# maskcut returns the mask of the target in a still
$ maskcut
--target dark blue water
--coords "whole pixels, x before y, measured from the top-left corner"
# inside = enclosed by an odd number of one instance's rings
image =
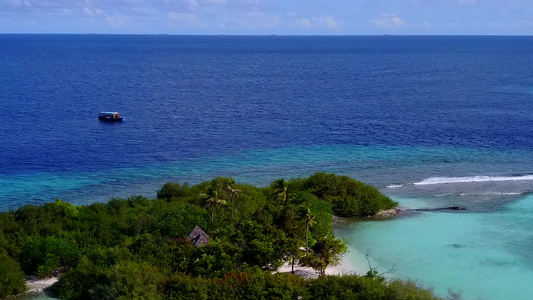
[[[252,152],[272,149],[326,147],[410,147],[419,149],[408,164],[401,164],[403,157],[397,157],[390,167],[408,167],[437,146],[444,155],[432,153],[426,160],[447,163],[477,160],[471,155],[466,158],[457,156],[458,151],[489,151],[483,155],[497,156],[514,167],[502,170],[504,174],[533,172],[527,164],[533,144],[533,37],[313,37],[54,35],[0,35],[0,110],[0,175],[4,176],[4,186],[0,185],[0,209],[12,208],[36,199],[46,201],[63,196],[73,201],[91,198],[82,189],[91,187],[90,193],[99,193],[99,185],[103,183],[107,188],[102,196],[114,185],[128,187],[127,180],[140,181],[122,175],[124,168],[151,168],[144,177],[174,179],[177,170],[158,171],[157,166],[199,164],[213,159],[234,160],[234,165],[240,165],[235,155],[249,157]],[[122,125],[98,122],[96,115],[100,110],[118,110],[126,118]],[[317,168],[357,175],[357,166],[348,170],[329,165],[327,159]],[[402,181],[371,174],[363,178],[372,182],[397,183]],[[306,175],[314,165],[300,172],[297,166],[290,168],[293,173],[281,169],[278,176]],[[61,182],[77,176],[83,182],[73,188]],[[213,175],[240,169],[230,165],[213,170]],[[332,156],[346,155],[346,151],[334,150]],[[177,179],[190,179],[185,170]],[[381,166],[370,161],[369,169]],[[138,175],[142,171],[130,169],[130,173]],[[267,179],[254,182],[268,184]],[[145,190],[132,188],[132,193]],[[368,160],[357,164],[363,167]]]
[[[530,250],[533,239],[533,43],[533,37],[403,37],[399,36],[351,37],[43,35],[0,35],[0,211],[12,209],[28,203],[41,204],[57,198],[80,204],[139,194],[151,197],[165,181],[197,182],[219,176],[231,176],[241,182],[264,185],[279,177],[306,176],[320,170],[346,174],[378,186],[384,192],[407,207],[466,206],[464,214],[429,213],[388,222],[372,222],[338,230],[337,234],[351,240],[348,271],[367,264],[361,253],[373,247],[370,259],[385,270],[397,264],[399,278],[422,278],[443,296],[448,288],[461,289],[467,298],[502,299],[526,299],[533,293],[529,284],[533,279],[533,258]],[[108,124],[97,121],[98,111],[120,111],[125,118],[122,124]],[[446,246],[460,244],[460,248]]]

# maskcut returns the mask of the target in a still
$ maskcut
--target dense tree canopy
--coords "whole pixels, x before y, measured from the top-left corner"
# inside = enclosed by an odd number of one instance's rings
[[[377,188],[363,183],[347,176],[340,176],[333,174],[318,172],[306,179],[296,179],[289,182],[290,187],[289,192],[294,190],[305,191],[318,197],[332,204],[334,213],[339,216],[348,217],[361,217],[373,215],[382,210],[393,208],[399,204],[379,192]]]
[[[11,295],[20,293],[26,290],[26,286],[24,278],[24,273],[20,269],[19,264],[13,259],[5,254],[0,252],[0,298],[2,298]]]
[[[278,180],[263,188],[237,183],[231,178],[218,178],[195,185],[167,183],[157,193],[157,199],[150,199],[140,196],[77,207],[60,200],[40,206],[28,205],[11,212],[0,213],[0,279],[7,288],[0,290],[0,297],[24,291],[23,273],[43,277],[61,273],[59,282],[53,286],[53,291],[62,298],[75,299],[246,299],[319,299],[313,296],[328,292],[321,280],[307,281],[290,274],[271,274],[286,262],[314,267],[318,274],[323,274],[327,266],[338,263],[340,257],[347,249],[345,242],[335,238],[332,227],[332,213],[348,216],[364,216],[396,205],[390,199],[380,194],[376,189],[344,176],[322,173],[318,173],[306,179]],[[352,282],[351,287],[367,280],[377,287],[371,291],[385,297],[392,285],[375,278],[351,277],[345,280]],[[196,225],[209,234],[209,243],[196,248],[187,237]],[[397,290],[408,291],[406,287],[398,285]],[[351,293],[360,294],[363,289],[354,289]],[[327,277],[334,285],[338,279]]]

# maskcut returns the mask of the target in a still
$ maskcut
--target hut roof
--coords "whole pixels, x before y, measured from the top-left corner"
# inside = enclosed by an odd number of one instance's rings
[[[195,226],[195,227],[191,232],[188,237],[188,238],[194,246],[199,247],[205,245],[209,243],[209,237],[199,226]]]

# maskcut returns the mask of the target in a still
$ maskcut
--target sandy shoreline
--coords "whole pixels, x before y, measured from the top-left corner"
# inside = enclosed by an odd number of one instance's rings
[[[52,278],[40,279],[34,278],[30,278],[26,280],[26,284],[28,288],[27,292],[30,293],[39,293],[50,287],[55,283],[57,282],[59,278],[57,277],[50,277]]]
[[[368,270],[368,264],[365,258],[364,264],[361,262],[353,263],[346,255],[341,258],[340,263],[336,266],[330,266],[326,269],[325,273],[328,275],[342,275],[349,274],[364,275]],[[304,278],[314,278],[319,277],[317,273],[313,268],[295,265],[294,268],[295,274],[302,276]],[[289,263],[286,263],[274,273],[291,273],[292,268]]]

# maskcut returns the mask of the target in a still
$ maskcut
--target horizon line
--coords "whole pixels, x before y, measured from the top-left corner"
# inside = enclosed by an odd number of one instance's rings
[[[378,34],[278,34],[274,33],[268,34],[222,34],[224,33],[216,34],[199,34],[177,33],[96,33],[33,33],[29,32],[25,33],[14,33],[6,32],[4,33],[0,32],[0,35],[128,35],[151,36],[234,36],[267,37],[271,36],[274,37],[278,36],[283,37],[366,37],[364,36],[373,37],[380,36],[413,37],[432,37],[430,36],[439,37],[443,36],[452,37],[528,37],[532,37],[533,35],[519,34],[392,34],[388,33]]]

